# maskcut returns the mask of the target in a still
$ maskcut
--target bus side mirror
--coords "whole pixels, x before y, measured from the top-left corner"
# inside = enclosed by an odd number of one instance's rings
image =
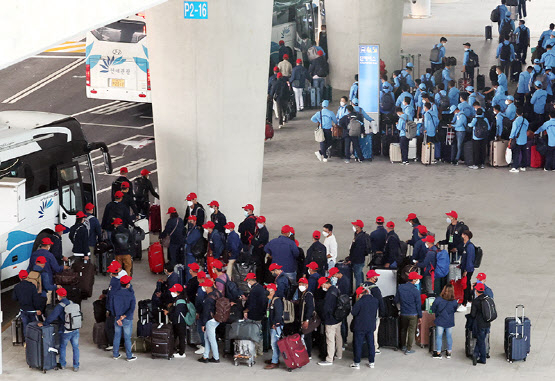
[[[93,150],[99,149],[102,151],[104,163],[105,170],[106,174],[110,174],[114,171],[113,170],[110,153],[108,148],[105,143],[101,142],[93,142],[87,144],[87,149],[89,153]]]

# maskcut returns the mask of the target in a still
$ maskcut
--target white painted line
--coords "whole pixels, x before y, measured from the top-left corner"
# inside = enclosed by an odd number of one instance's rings
[[[146,116],[142,115],[138,117],[141,117],[139,118],[148,119],[153,119],[153,116]]]
[[[91,113],[95,114],[104,115],[112,115],[116,113],[142,105],[142,103],[128,102],[120,102],[122,103],[115,104],[101,108],[98,109],[91,112]]]
[[[58,59],[62,58],[71,59],[79,59],[84,57],[84,53],[81,55],[57,55],[37,55],[30,57],[33,58],[54,58]]]
[[[43,79],[33,84],[9,98],[5,99],[2,103],[8,103],[12,104],[41,88],[65,74],[71,71],[76,68],[84,62],[84,58],[80,58],[62,68]]]
[[[87,113],[88,113],[94,110],[104,107],[108,105],[115,104],[119,103],[121,101],[113,101],[111,102],[97,106],[71,115],[73,116],[73,117]]]
[[[153,125],[153,123],[143,126],[129,126],[123,125],[105,124],[93,123],[81,122],[81,125],[90,125],[104,127],[115,127],[119,128],[136,129],[143,129],[145,128]]]

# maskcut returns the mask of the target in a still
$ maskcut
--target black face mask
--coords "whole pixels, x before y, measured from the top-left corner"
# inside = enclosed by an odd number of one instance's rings
[[[194,228],[195,224],[193,223],[188,223],[187,225],[188,229],[190,229]]]

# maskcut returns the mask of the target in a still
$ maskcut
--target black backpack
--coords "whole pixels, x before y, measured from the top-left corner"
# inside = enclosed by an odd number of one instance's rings
[[[137,199],[145,198],[145,194],[146,196],[148,191],[146,184],[146,180],[145,178],[141,176],[133,180],[133,188],[134,194]]]
[[[474,268],[478,268],[480,267],[483,256],[483,252],[481,248],[482,247],[475,247],[475,255],[474,264]]]
[[[489,323],[497,319],[497,313],[495,303],[493,299],[488,296],[486,296],[482,299],[481,303],[483,320]]]
[[[499,22],[500,20],[500,11],[499,6],[492,10],[492,11],[490,15],[490,20],[493,22]]]
[[[439,105],[442,111],[449,110],[450,106],[450,101],[448,96],[446,95],[440,95],[440,105]]]
[[[382,97],[381,98],[382,110],[387,112],[388,111],[393,111],[395,104],[395,102],[392,94],[390,93],[383,93]]]
[[[216,278],[215,282],[221,283],[224,284],[225,293],[225,297],[229,299],[231,301],[235,301],[244,294],[242,292],[238,287],[237,284],[231,280],[229,276],[226,274],[227,279],[225,282],[220,278]]]
[[[318,265],[318,270],[322,270],[326,268],[327,261],[327,257],[326,253],[321,251],[322,250],[316,250],[312,252],[312,261],[316,262]]]
[[[486,120],[483,118],[476,118],[476,123],[474,127],[474,135],[479,139],[484,139],[488,137],[488,126]]]
[[[500,58],[505,61],[506,61],[510,60],[511,52],[511,45],[509,44],[504,44],[503,42],[500,53]]]
[[[350,296],[346,294],[337,295],[337,303],[335,311],[333,313],[333,317],[338,321],[342,321],[347,318],[351,311],[351,303]],[[335,291],[339,294],[338,290]]]
[[[322,58],[322,62],[319,66],[318,64],[318,69],[315,73],[319,76],[317,77],[327,77],[329,74],[329,65],[325,58]]]
[[[195,258],[200,259],[198,258],[203,258],[206,253],[207,253],[208,245],[208,240],[205,238],[201,236],[201,238],[192,246],[191,251]]]
[[[472,50],[469,50],[469,54],[467,64],[467,66],[472,67],[479,67],[479,58],[477,54]]]

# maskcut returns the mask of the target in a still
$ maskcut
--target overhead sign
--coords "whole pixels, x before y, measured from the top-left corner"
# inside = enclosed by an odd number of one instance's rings
[[[203,2],[197,1],[184,1],[184,19],[208,19],[208,2],[204,1]]]
[[[379,94],[380,72],[380,68],[379,45],[359,45],[359,73],[358,88],[359,106],[374,119],[378,122],[379,110]]]

